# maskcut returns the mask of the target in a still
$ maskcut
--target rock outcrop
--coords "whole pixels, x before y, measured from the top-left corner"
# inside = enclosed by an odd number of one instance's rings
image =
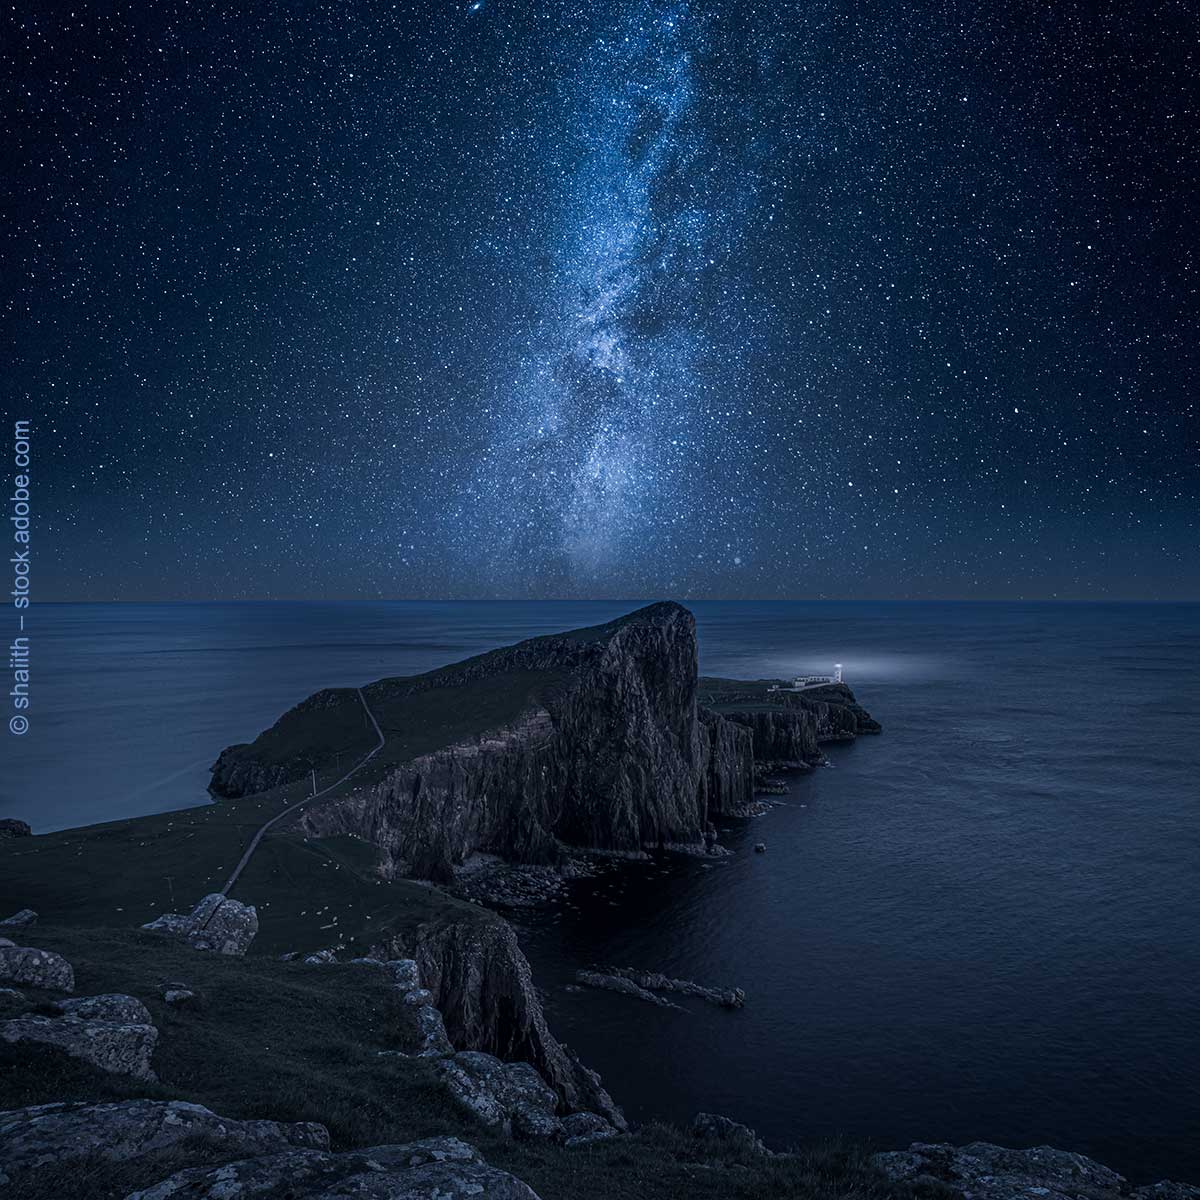
[[[35,925],[38,919],[38,914],[33,910],[26,908],[0,921],[0,926],[12,928],[26,928]]]
[[[197,1104],[139,1099],[107,1104],[60,1103],[0,1112],[0,1184],[6,1171],[10,1176],[37,1171],[39,1167],[95,1158],[111,1162],[126,1161],[167,1150],[189,1140],[201,1138],[234,1158],[275,1153],[295,1148],[327,1150],[330,1138],[324,1126],[312,1123],[286,1124],[265,1120],[238,1121],[224,1118]]]
[[[562,1124],[556,1113],[557,1097],[530,1064],[525,1062],[503,1062],[494,1056],[478,1051],[464,1051],[441,1060],[435,1068],[439,1077],[460,1106],[485,1125],[526,1140],[561,1140],[565,1137]]]
[[[970,1200],[1028,1200],[1032,1195],[1040,1200],[1128,1200],[1129,1196],[1145,1200],[1200,1200],[1200,1187],[1175,1183],[1162,1183],[1134,1188],[1121,1175],[1082,1155],[1043,1146],[1025,1150],[1014,1150],[979,1142],[957,1147],[947,1144],[912,1143],[908,1150],[875,1154],[871,1161],[888,1179],[905,1184],[935,1181],[948,1186]]]
[[[152,1017],[142,1002],[131,996],[122,994],[102,994],[54,1002],[54,1007],[60,1014],[86,1021],[98,1021],[131,1025],[152,1025]]]
[[[767,1156],[771,1154],[752,1128],[720,1115],[701,1112],[696,1114],[691,1125],[691,1132],[695,1137],[718,1144],[724,1149],[732,1150],[742,1153]]]
[[[410,942],[397,938],[374,950],[373,957],[382,960],[411,958],[416,962],[421,986],[430,993],[453,1045],[461,1050],[481,1051],[503,1060],[530,1062],[555,1091],[561,1111],[592,1111],[616,1128],[626,1129],[624,1117],[595,1074],[554,1038],[546,1023],[528,961],[520,949],[514,930],[505,921],[481,917],[420,928]]]
[[[183,940],[194,949],[230,955],[244,955],[258,931],[258,917],[254,906],[242,904],[219,893],[213,893],[204,897],[190,914],[166,913],[141,928]]]
[[[180,1171],[153,1187],[133,1193],[126,1200],[239,1200],[268,1195],[296,1200],[342,1200],[352,1196],[365,1200],[518,1200],[538,1200],[535,1192],[514,1176],[487,1165],[471,1147],[450,1137],[396,1146],[381,1146],[339,1154],[300,1150],[242,1160],[214,1168],[196,1168]]]
[[[74,991],[74,972],[70,963],[60,955],[52,951],[9,945],[0,947],[0,982],[68,992]]]
[[[744,990],[737,988],[719,988],[702,985],[690,980],[669,977],[659,972],[644,971],[631,968],[612,968],[607,970],[609,975],[632,982],[641,988],[651,992],[669,992],[686,995],[702,999],[709,1003],[728,1009],[738,1009],[744,1007],[746,998]]]
[[[72,1015],[54,1018],[32,1015],[0,1021],[0,1040],[10,1043],[37,1043],[55,1047],[108,1073],[125,1075],[152,1082],[157,1078],[151,1066],[151,1057],[158,1038],[158,1030],[150,1023],[127,1023],[116,1021],[81,1019]]]
[[[27,822],[13,818],[0,819],[0,840],[22,837],[28,837],[32,835],[32,830]]]
[[[679,1006],[657,995],[630,979],[618,975],[586,970],[577,970],[575,977],[576,983],[583,986],[616,992],[660,1007],[679,1010]]]

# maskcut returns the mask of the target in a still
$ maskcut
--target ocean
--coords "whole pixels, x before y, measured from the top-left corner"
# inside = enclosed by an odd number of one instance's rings
[[[868,1137],[889,1148],[917,1140],[1048,1144],[1089,1154],[1142,1182],[1167,1176],[1200,1182],[1200,606],[1193,605],[696,602],[703,672],[738,677],[782,676],[841,664],[860,701],[884,726],[883,736],[829,748],[830,766],[800,778],[765,816],[726,825],[722,839],[735,854],[714,864],[678,858],[625,867],[573,885],[567,906],[517,917],[555,1032],[597,1070],[631,1117],[685,1120],[703,1109],[752,1124],[771,1145],[817,1136]],[[607,620],[638,605],[629,603],[413,603],[40,605],[29,611],[33,678],[28,734],[5,735],[0,817],[23,817],[40,832],[207,802],[208,767],[225,744],[248,740],[311,690],[428,669],[523,637]],[[682,1013],[569,986],[578,966],[635,966],[747,991],[747,1007],[732,1013],[685,1000]]]

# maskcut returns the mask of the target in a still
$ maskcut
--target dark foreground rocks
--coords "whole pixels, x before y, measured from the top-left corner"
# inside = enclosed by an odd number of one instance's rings
[[[321,1124],[227,1119],[202,1106],[178,1101],[134,1100],[108,1104],[53,1104],[0,1113],[0,1185],[18,1194],[26,1181],[36,1185],[39,1171],[75,1163],[143,1161],[152,1173],[156,1156],[175,1150],[203,1146],[214,1164],[181,1170],[131,1194],[127,1200],[239,1200],[268,1195],[296,1200],[331,1200],[356,1196],[365,1200],[455,1200],[471,1196],[483,1200],[538,1200],[535,1193],[515,1177],[488,1166],[474,1148],[455,1138],[443,1137],[336,1154],[329,1152],[329,1132]]]
[[[146,924],[142,928],[184,941],[194,949],[230,955],[244,955],[258,931],[258,916],[254,907],[229,898],[220,893],[213,893],[204,897],[190,914],[167,913]]]
[[[21,837],[28,837],[32,835],[31,827],[24,821],[13,818],[0,819],[0,840]]]
[[[234,1157],[269,1154],[296,1148],[327,1150],[330,1139],[324,1126],[313,1123],[284,1124],[266,1120],[238,1121],[220,1117],[201,1105],[175,1101],[133,1100],[106,1104],[60,1103],[0,1112],[0,1176],[32,1172],[40,1168],[94,1157],[116,1163],[167,1150],[190,1139],[202,1138]]]
[[[58,991],[72,992],[75,985],[73,968],[67,960],[55,952],[9,944],[0,946],[0,983],[22,985]]]
[[[516,1177],[487,1165],[473,1148],[452,1138],[438,1138],[395,1146],[381,1146],[336,1155],[314,1151],[295,1151],[232,1162],[213,1169],[198,1168],[181,1171],[154,1186],[131,1194],[126,1200],[245,1200],[266,1195],[296,1200],[439,1200],[538,1200],[535,1192]]]
[[[1025,1150],[1013,1150],[978,1141],[964,1146],[914,1143],[905,1151],[881,1153],[872,1157],[872,1163],[891,1181],[908,1184],[933,1180],[959,1191],[969,1200],[1108,1200],[1120,1200],[1131,1196],[1147,1200],[1200,1200],[1200,1187],[1166,1182],[1134,1189],[1121,1175],[1082,1155],[1043,1146]]]
[[[0,1039],[11,1044],[35,1043],[57,1048],[110,1074],[127,1075],[140,1080],[155,1081],[156,1077],[151,1065],[151,1058],[158,1039],[158,1031],[148,1020],[132,1023],[99,1019],[84,1019],[71,1015],[54,1018],[37,1015],[28,1015],[0,1022]],[[138,1001],[123,997],[136,1005]]]
[[[723,1149],[732,1149],[744,1153],[767,1156],[772,1155],[752,1128],[720,1115],[701,1112],[696,1114],[691,1126],[693,1136],[706,1141],[719,1144]]]

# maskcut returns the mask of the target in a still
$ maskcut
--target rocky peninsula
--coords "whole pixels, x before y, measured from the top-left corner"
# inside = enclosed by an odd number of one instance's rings
[[[942,1197],[1200,1200],[1200,1191],[1172,1183],[1139,1189],[1077,1154],[933,1145],[877,1156],[858,1146],[766,1148],[751,1129],[705,1112],[686,1131],[655,1125],[633,1130],[597,1075],[554,1038],[514,928],[482,900],[538,904],[592,864],[660,854],[722,855],[717,824],[756,813],[780,772],[812,770],[827,744],[881,731],[842,683],[788,693],[763,682],[700,678],[694,620],[681,605],[661,602],[605,625],[530,640],[421,675],[314,693],[253,740],[221,751],[212,771],[213,806],[44,836],[0,838],[0,901],[20,910],[0,931],[0,1190],[35,1200],[67,1194],[116,1200],[373,1197],[383,1200],[470,1196],[554,1200],[624,1197]],[[668,976],[647,965],[581,972],[581,982],[672,1008],[678,996],[735,1010],[747,1001],[742,991]]]

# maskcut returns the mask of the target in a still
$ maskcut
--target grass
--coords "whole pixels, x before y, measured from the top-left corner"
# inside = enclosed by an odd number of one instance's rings
[[[872,1171],[860,1146],[833,1144],[805,1147],[793,1158],[760,1159],[722,1152],[666,1125],[649,1125],[630,1137],[580,1148],[513,1142],[486,1131],[456,1109],[424,1061],[386,1056],[399,998],[381,973],[347,964],[313,967],[261,958],[236,958],[196,953],[179,944],[138,930],[40,925],[21,939],[65,955],[75,967],[79,996],[114,991],[135,995],[147,1005],[161,1033],[153,1061],[160,1083],[147,1084],[103,1074],[48,1048],[0,1045],[0,1109],[64,1100],[111,1101],[141,1096],[196,1101],[227,1117],[322,1122],[338,1150],[440,1135],[456,1135],[479,1147],[489,1161],[524,1178],[544,1200],[696,1200],[804,1197],[809,1200],[895,1196],[898,1191]],[[122,1164],[91,1163],[39,1169],[34,1179],[18,1181],[19,1194],[29,1200],[55,1200],[67,1194],[82,1200],[116,1200],[183,1167],[222,1161],[214,1147],[196,1142],[148,1159]],[[160,1001],[159,985],[177,978],[198,993],[197,1006],[176,1010]],[[36,1010],[48,998],[27,990],[25,1008]]]
[[[295,786],[259,796],[35,837],[0,842],[0,914],[30,906],[47,922],[80,927],[137,926],[166,911],[189,910],[204,894],[219,889],[256,828],[273,813],[295,801]],[[386,933],[405,934],[423,923],[462,918],[493,919],[483,909],[456,900],[429,886],[407,880],[383,881],[376,871],[376,848],[353,836],[311,840],[287,834],[265,838],[232,894],[256,905],[261,927],[250,954],[259,955],[340,945],[361,952]]]

